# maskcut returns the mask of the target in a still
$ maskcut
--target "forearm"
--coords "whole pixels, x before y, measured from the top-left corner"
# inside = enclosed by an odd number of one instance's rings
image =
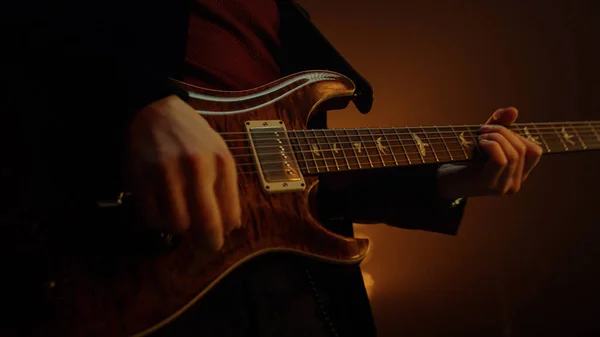
[[[436,166],[424,166],[398,169],[367,171],[356,174],[350,179],[346,179],[347,185],[342,188],[339,182],[332,179],[321,179],[322,193],[319,198],[323,207],[328,208],[326,212],[333,217],[342,217],[357,223],[383,223],[396,227],[425,230],[449,234],[455,234],[460,224],[466,203],[464,199],[457,202],[440,197]]]

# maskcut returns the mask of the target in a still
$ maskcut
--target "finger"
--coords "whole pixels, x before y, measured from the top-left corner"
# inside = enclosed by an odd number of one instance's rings
[[[155,228],[160,228],[165,225],[161,220],[157,199],[159,195],[150,183],[136,183],[133,189],[133,194],[136,201],[135,202],[136,207],[144,222],[148,227]]]
[[[241,225],[241,209],[238,185],[237,168],[233,157],[227,153],[227,156],[217,157],[217,170],[222,174],[217,180],[215,186],[215,193],[219,204],[225,232],[228,233]]]
[[[182,233],[189,229],[190,225],[190,217],[189,217],[184,186],[184,176],[180,163],[167,163],[163,162],[160,166],[161,176],[158,187],[160,193],[159,200],[165,207],[160,210],[166,223],[178,233]]]
[[[518,158],[517,152],[512,146],[509,141],[504,138],[504,136],[498,133],[487,133],[480,136],[480,145],[484,151],[488,156],[488,164],[484,169],[484,179],[488,184],[489,188],[493,189],[504,195],[510,187],[511,180],[515,170]]]
[[[515,107],[505,108],[496,110],[488,120],[487,120],[485,124],[494,124],[508,126],[514,123],[518,117],[518,111]]]
[[[160,218],[160,213],[157,200],[158,194],[152,183],[155,179],[156,175],[156,170],[144,170],[137,166],[133,172],[132,181],[132,190],[134,197],[134,203],[139,215],[147,226],[155,228],[159,228],[165,225]]]
[[[495,132],[500,134],[510,143],[517,154],[515,169],[512,173],[512,186],[508,192],[509,194],[513,194],[519,191],[522,181],[524,170],[526,153],[527,149],[523,137],[512,131],[502,126],[494,125],[489,125],[482,128],[482,132]]]
[[[203,245],[213,251],[217,251],[222,247],[224,240],[223,225],[217,198],[214,192],[214,187],[216,179],[216,164],[213,158],[200,159],[196,158],[189,161],[187,165],[189,182],[188,185],[188,201],[192,225],[191,229],[197,238],[199,238]]]
[[[526,150],[524,170],[522,181],[526,180],[532,171],[537,165],[541,159],[543,152],[542,147],[525,138],[522,139],[526,145]]]

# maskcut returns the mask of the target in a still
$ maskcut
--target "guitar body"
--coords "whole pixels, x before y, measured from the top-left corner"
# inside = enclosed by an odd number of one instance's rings
[[[198,249],[192,237],[183,234],[176,248],[156,255],[134,254],[117,254],[107,261],[92,261],[74,252],[67,253],[63,250],[51,250],[52,276],[48,298],[52,315],[39,322],[31,322],[28,333],[34,336],[88,337],[95,336],[144,336],[168,324],[204,296],[222,278],[237,267],[252,258],[265,253],[293,253],[334,263],[357,264],[366,256],[369,245],[368,240],[342,237],[324,229],[314,217],[309,196],[318,180],[313,176],[304,176],[305,188],[300,191],[271,193],[264,188],[257,170],[256,160],[247,138],[248,122],[281,121],[287,129],[304,130],[315,115],[328,103],[327,109],[345,107],[354,95],[354,84],[345,76],[326,71],[312,71],[292,75],[253,90],[234,92],[208,90],[183,83],[176,83],[191,93],[190,104],[204,116],[214,129],[226,137],[230,136],[238,140],[230,148],[237,161],[240,194],[243,212],[242,225],[227,237],[223,249],[216,253],[208,253]],[[110,247],[111,241],[104,241],[105,246]]]

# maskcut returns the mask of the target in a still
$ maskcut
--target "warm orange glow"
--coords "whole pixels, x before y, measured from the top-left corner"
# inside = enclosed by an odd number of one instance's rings
[[[370,273],[363,271],[362,270],[362,274],[365,286],[369,299],[372,299],[374,284],[375,284],[372,276]]]

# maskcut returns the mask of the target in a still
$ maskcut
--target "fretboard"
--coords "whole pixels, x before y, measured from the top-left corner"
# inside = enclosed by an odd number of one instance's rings
[[[297,161],[303,173],[308,175],[328,172],[442,163],[469,161],[481,151],[478,144],[478,133],[481,125],[405,127],[373,128],[304,130],[287,131]],[[600,149],[600,121],[536,123],[514,123],[509,129],[541,146],[544,154],[560,153]]]

